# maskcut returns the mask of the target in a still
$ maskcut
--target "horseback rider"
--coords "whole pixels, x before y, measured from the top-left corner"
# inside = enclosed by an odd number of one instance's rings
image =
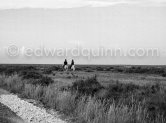
[[[73,58],[71,62],[70,69],[72,69],[74,72],[75,70],[74,61]]]
[[[68,64],[67,60],[65,59],[64,63],[63,68]]]
[[[71,69],[74,64],[74,60],[72,59],[70,68],[71,66]]]

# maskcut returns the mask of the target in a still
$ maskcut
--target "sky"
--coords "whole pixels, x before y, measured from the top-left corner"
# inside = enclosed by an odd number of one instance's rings
[[[18,47],[22,50],[29,47],[34,49],[43,46],[47,48],[70,48],[78,45],[82,48],[92,48],[94,49],[99,47],[110,48],[120,48],[124,49],[137,48],[153,48],[166,49],[166,11],[166,0],[0,0],[0,63],[12,63],[39,64],[58,64],[63,63],[64,58],[71,60],[73,57],[63,57],[59,58],[55,57],[44,57],[40,58],[36,57],[29,58],[21,56],[15,57],[10,57],[6,50],[9,46],[14,45]],[[132,58],[128,57],[107,57],[91,58],[91,59],[80,57],[74,58],[77,64],[119,64],[164,65],[166,64],[166,59],[164,56],[155,58],[143,57],[136,57]]]
[[[129,5],[133,4],[149,6],[163,6],[166,2],[166,0],[1,0],[0,3],[1,3],[0,6],[1,9],[10,9],[27,8],[25,7],[32,8],[46,8],[48,9],[53,8],[51,9],[60,8],[66,8],[81,7],[85,6],[96,7],[101,7],[112,6],[120,4],[125,4]]]

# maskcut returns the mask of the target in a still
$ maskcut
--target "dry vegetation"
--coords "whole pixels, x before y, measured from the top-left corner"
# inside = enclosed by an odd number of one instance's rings
[[[61,112],[67,116],[71,117],[72,122],[81,123],[166,123],[166,91],[164,87],[161,83],[139,85],[131,83],[122,83],[117,80],[117,81],[113,83],[109,83],[109,85],[105,86],[98,80],[96,76],[84,78],[76,78],[72,84],[65,84],[67,85],[60,84],[52,80],[52,78],[48,76],[55,71],[61,71],[60,67],[50,67],[38,70],[36,67],[21,67],[16,70],[9,70],[10,68],[9,66],[7,71],[5,69],[1,72],[0,79],[0,86],[14,93],[20,94],[23,97],[35,99],[41,102],[46,106],[57,110]],[[160,76],[164,75],[165,70],[160,68],[156,68],[157,69],[150,72],[152,73],[146,72],[146,74],[156,74]],[[87,69],[94,71],[93,69],[80,67],[79,70],[83,70],[87,71]],[[106,69],[106,67],[100,67],[100,70]],[[146,68],[146,70],[151,70],[155,68]],[[132,67],[128,69],[136,69]],[[153,71],[161,71],[157,73]],[[116,67],[110,69],[116,69]],[[141,67],[137,69],[142,69]],[[124,72],[124,70],[120,72]],[[9,73],[5,72],[8,71]]]

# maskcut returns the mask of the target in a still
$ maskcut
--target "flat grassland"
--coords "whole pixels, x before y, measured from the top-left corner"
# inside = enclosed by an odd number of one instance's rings
[[[71,119],[71,122],[82,123],[150,123],[166,123],[166,91],[165,87],[166,83],[166,66],[145,66],[115,65],[110,66],[102,65],[76,65],[76,71],[63,71],[62,65],[0,65],[0,87],[17,94],[25,98],[29,98],[34,99],[43,103],[47,107],[55,109],[62,113],[67,117]]]

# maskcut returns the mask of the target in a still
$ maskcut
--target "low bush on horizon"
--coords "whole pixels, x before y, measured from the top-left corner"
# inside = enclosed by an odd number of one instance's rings
[[[10,76],[11,75],[18,74],[23,71],[36,71],[37,69],[35,67],[31,66],[26,66],[12,65],[5,65],[7,66],[3,65],[0,65],[0,74],[4,74]]]
[[[59,66],[54,66],[46,68],[43,70],[44,75],[45,74],[52,74],[54,70],[55,71],[63,71],[63,68]]]

